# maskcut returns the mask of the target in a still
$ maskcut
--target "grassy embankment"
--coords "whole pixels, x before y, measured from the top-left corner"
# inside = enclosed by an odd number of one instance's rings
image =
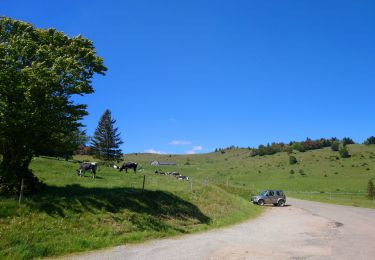
[[[212,185],[193,183],[193,188],[188,181],[180,181],[170,176],[158,176],[152,173],[150,168],[143,170],[139,173],[120,173],[112,168],[101,166],[97,174],[97,179],[90,178],[88,172],[83,179],[75,175],[76,163],[43,158],[35,158],[32,163],[32,169],[38,176],[48,184],[48,190],[36,196],[27,196],[20,207],[15,198],[0,198],[0,259],[26,259],[61,255],[69,253],[90,250],[124,244],[144,241],[148,239],[157,238],[200,231],[235,223],[254,217],[260,213],[261,209],[249,205],[248,201],[236,193],[248,194],[251,192]],[[141,190],[144,175],[146,175],[145,192]],[[169,169],[177,170],[178,166]]]

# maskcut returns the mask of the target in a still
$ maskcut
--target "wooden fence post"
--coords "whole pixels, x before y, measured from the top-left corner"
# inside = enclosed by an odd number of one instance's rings
[[[191,178],[190,185],[190,190],[193,191],[193,180]]]
[[[142,188],[142,192],[144,192],[144,189],[146,176],[144,175]]]
[[[22,177],[21,183],[21,187],[19,199],[19,203],[18,204],[20,205],[23,198],[24,184],[24,180]]]

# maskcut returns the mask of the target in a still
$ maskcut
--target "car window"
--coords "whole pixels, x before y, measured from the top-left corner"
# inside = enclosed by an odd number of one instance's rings
[[[274,192],[273,191],[269,191],[268,196],[274,196]]]
[[[267,191],[263,191],[259,194],[262,196],[266,196],[267,195]]]
[[[283,192],[281,191],[276,191],[277,196],[283,196]]]

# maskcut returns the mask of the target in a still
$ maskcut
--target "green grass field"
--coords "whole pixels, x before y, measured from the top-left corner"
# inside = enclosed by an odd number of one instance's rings
[[[192,177],[193,182],[202,183],[206,180],[211,183],[239,187],[257,192],[267,188],[274,189],[283,189],[289,196],[340,204],[364,207],[375,207],[374,201],[366,198],[367,184],[370,179],[375,179],[375,145],[347,145],[352,157],[348,158],[340,158],[338,152],[334,152],[327,148],[303,152],[294,152],[294,156],[298,159],[298,163],[294,165],[289,165],[289,156],[286,152],[273,155],[251,157],[249,149],[240,149],[228,150],[224,153],[219,152],[199,155],[158,155],[128,155],[127,159],[139,162],[145,166],[145,171],[152,171],[148,163],[154,159],[162,161],[170,160],[178,163],[178,170],[187,175]],[[161,169],[168,170],[165,166]]]
[[[82,179],[74,173],[79,164],[55,159],[38,157],[33,160],[31,167],[36,175],[48,184],[47,190],[41,194],[26,197],[21,206],[18,206],[16,198],[0,198],[0,259],[25,259],[61,255],[129,243],[140,242],[145,240],[194,232],[236,223],[260,214],[262,209],[249,203],[248,199],[251,194],[268,188],[283,189],[287,196],[347,205],[375,208],[374,201],[366,198],[367,181],[375,177],[375,146],[349,145],[351,157],[343,159],[329,148],[293,154],[299,159],[297,164],[289,166],[289,154],[283,153],[260,157],[251,157],[249,149],[237,149],[214,153],[194,155],[170,155],[136,154],[126,155],[126,161],[135,161],[140,165],[138,173],[121,173],[110,167],[100,166],[97,175],[97,179],[90,178],[88,173]],[[190,181],[180,181],[171,176],[162,176],[154,174],[154,170],[177,171],[190,177]],[[176,162],[176,166],[153,167],[149,164],[154,160]],[[145,192],[141,190],[143,179],[146,175]],[[92,158],[80,156],[74,159],[83,160]]]
[[[32,169],[39,177],[48,184],[47,190],[41,194],[26,197],[21,206],[18,206],[16,198],[1,198],[0,203],[0,259],[26,259],[60,255],[129,243],[141,242],[150,239],[201,231],[242,221],[260,214],[261,209],[250,205],[246,199],[237,194],[251,194],[243,189],[224,187],[194,183],[192,187],[188,181],[180,181],[171,176],[159,176],[151,174],[149,170],[141,170],[138,174],[119,172],[112,168],[100,166],[96,179],[92,179],[87,172],[86,177],[80,178],[75,173],[78,163],[62,161],[38,157],[32,161]],[[146,178],[144,193],[141,188],[144,174]]]

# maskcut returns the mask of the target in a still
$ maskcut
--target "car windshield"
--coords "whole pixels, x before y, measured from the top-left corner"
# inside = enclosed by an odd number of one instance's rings
[[[265,196],[266,195],[268,191],[266,189],[264,192],[263,190],[260,194],[260,196]]]

